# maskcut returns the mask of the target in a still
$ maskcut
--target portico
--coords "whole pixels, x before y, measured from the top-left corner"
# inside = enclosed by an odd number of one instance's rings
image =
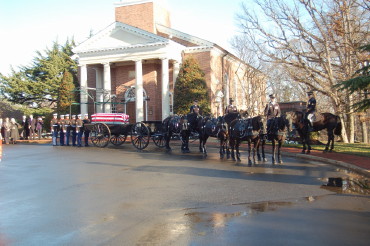
[[[170,91],[173,87],[170,88],[170,80],[173,84],[179,72],[179,64],[181,60],[182,45],[173,42],[169,40],[150,33],[122,23],[116,22],[100,33],[74,49],[79,58],[80,80],[81,93],[80,96],[82,114],[89,113],[89,100],[88,96],[89,90],[95,89],[95,108],[96,112],[112,112],[112,94],[119,95],[123,98],[124,92],[129,88],[135,87],[135,117],[136,121],[148,120],[145,113],[144,102],[144,88],[148,86],[147,90],[153,90],[148,93],[154,98],[160,99],[161,105],[161,111],[160,120],[170,115]],[[145,78],[149,72],[153,74],[149,81]],[[154,89],[158,87],[159,91]],[[153,87],[154,84],[159,86]]]

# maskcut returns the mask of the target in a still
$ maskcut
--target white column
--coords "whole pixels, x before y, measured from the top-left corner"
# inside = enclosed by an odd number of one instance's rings
[[[111,102],[110,98],[111,92],[111,78],[110,65],[109,63],[105,63],[104,66],[104,103],[105,101],[104,108],[104,112],[106,113],[110,113],[111,111]]]
[[[87,114],[88,112],[88,106],[87,85],[87,66],[88,65],[84,64],[80,66],[81,79],[80,84],[80,111],[82,115]]]
[[[143,79],[142,62],[140,59],[139,61],[135,61],[135,76],[136,80],[135,89],[135,95],[136,115],[136,122],[139,122],[144,120],[144,109],[143,86]]]
[[[97,68],[95,69],[96,79],[96,97],[95,101],[98,102],[100,103],[96,105],[95,104],[96,108],[96,112],[98,113],[102,113],[103,111],[103,105],[101,104],[103,101],[103,91],[102,93],[103,85],[103,77],[101,68]]]
[[[169,61],[167,58],[163,58],[165,59],[162,59],[162,120],[163,120],[170,115],[170,107],[169,88]]]
[[[175,88],[176,80],[178,76],[180,69],[180,63],[176,61],[174,61],[173,66],[173,88],[174,86],[173,90]]]

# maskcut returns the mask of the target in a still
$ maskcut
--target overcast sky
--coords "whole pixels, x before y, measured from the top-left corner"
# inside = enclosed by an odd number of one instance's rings
[[[77,44],[85,40],[92,29],[94,34],[114,22],[114,5],[120,0],[0,0],[0,72],[8,76],[11,64],[17,72],[19,65],[29,65],[37,50],[43,51],[46,47],[50,47],[55,40],[64,43],[68,37],[74,37]],[[237,33],[235,15],[239,11],[241,0],[163,0],[171,13],[172,28],[214,42],[230,51],[229,39]]]

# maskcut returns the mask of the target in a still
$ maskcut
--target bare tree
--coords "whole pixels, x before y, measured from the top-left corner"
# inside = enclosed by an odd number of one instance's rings
[[[338,91],[332,88],[339,82],[350,78],[359,67],[361,62],[357,47],[369,42],[369,15],[368,6],[365,0],[297,0],[293,1],[275,0],[253,0],[254,4],[242,4],[242,12],[237,16],[243,33],[253,45],[256,53],[262,61],[277,64],[283,69],[292,81],[304,85],[308,88],[316,91],[328,98],[335,112],[341,115],[341,120],[347,131],[342,131],[342,139],[347,143],[349,138],[350,142],[354,142],[354,115],[350,106],[356,97],[345,91]]]

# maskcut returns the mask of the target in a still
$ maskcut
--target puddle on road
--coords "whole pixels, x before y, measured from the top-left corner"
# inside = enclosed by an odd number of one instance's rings
[[[199,211],[189,212],[185,213],[185,217],[187,217],[188,221],[194,226],[200,226],[211,227],[216,228],[225,227],[230,219],[237,217],[244,217],[266,212],[272,212],[277,210],[283,207],[290,207],[294,205],[299,202],[311,202],[317,199],[316,197],[305,197],[299,200],[291,201],[272,201],[253,203],[232,204],[232,206],[224,207],[219,210],[214,212],[204,211]]]
[[[334,192],[342,194],[351,194],[370,195],[370,184],[369,179],[355,173],[346,171],[347,177],[331,177],[320,179],[322,181],[326,183],[320,187],[322,188]]]

